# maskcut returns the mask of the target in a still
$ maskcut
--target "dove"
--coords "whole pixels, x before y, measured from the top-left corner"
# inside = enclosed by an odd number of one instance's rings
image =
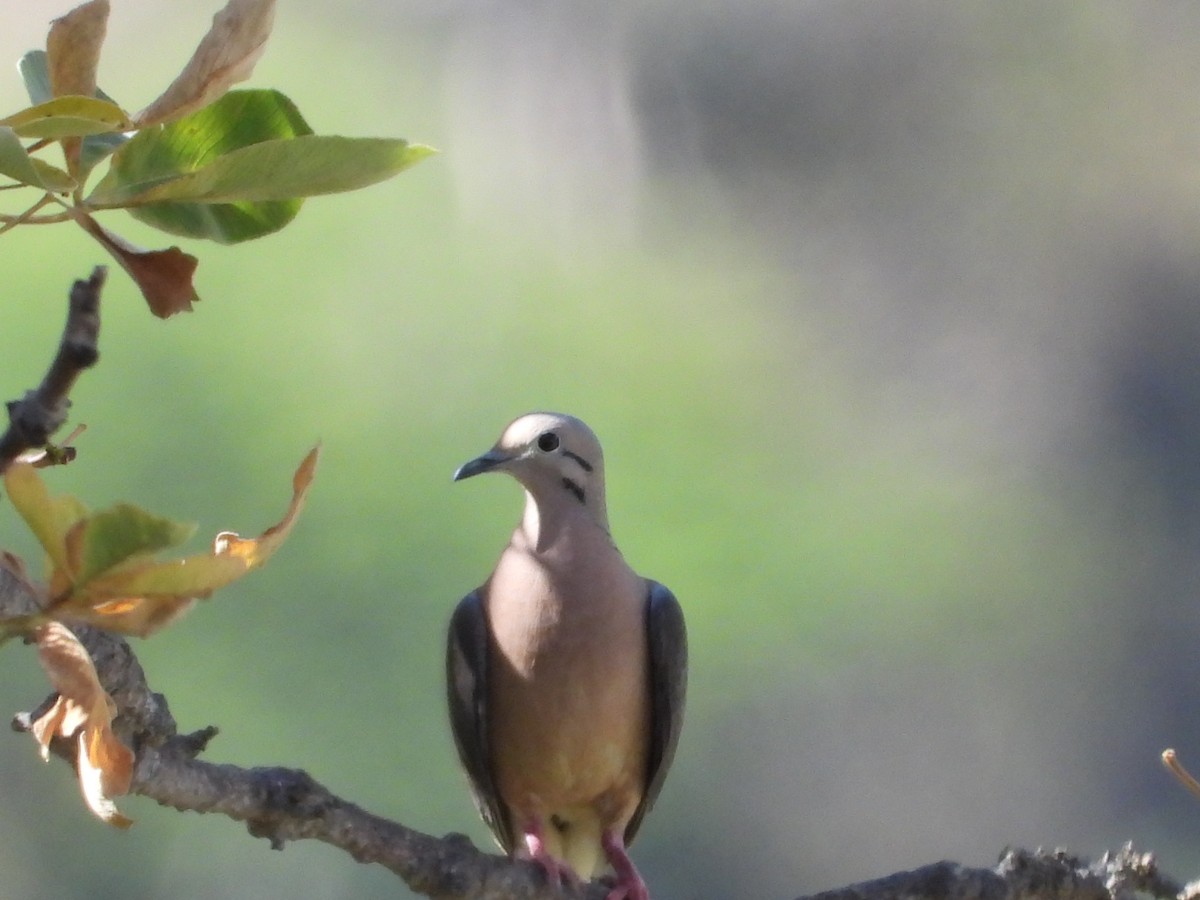
[[[455,471],[455,482],[493,471],[514,477],[526,491],[524,513],[488,579],[459,602],[451,617],[447,645],[447,690],[453,736],[480,814],[508,855],[535,861],[554,885],[591,879],[609,866],[613,872],[608,900],[649,900],[649,891],[626,851],[660,792],[677,747],[683,719],[687,670],[686,631],[681,607],[667,587],[633,572],[609,535],[602,447],[590,428],[576,417],[536,411],[512,421],[492,448]]]

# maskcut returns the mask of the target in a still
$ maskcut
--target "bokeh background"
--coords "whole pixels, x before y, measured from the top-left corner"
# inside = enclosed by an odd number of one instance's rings
[[[47,477],[97,507],[123,499],[216,530],[260,531],[284,510],[291,470],[317,438],[324,462],[302,521],[274,563],[136,649],[185,730],[219,724],[211,760],[298,766],[377,813],[433,833],[461,830],[486,845],[455,763],[441,698],[442,629],[453,604],[487,572],[519,513],[520,491],[503,478],[451,485],[454,466],[486,448],[509,418],[536,407],[582,415],[606,442],[614,535],[635,567],[671,585],[687,608],[693,653],[688,721],[674,771],[633,852],[659,900],[788,897],[946,858],[987,866],[1005,846],[1059,845],[1092,855],[1132,839],[1184,879],[1200,874],[1200,806],[1159,767],[1164,746],[1200,768],[1200,557],[1200,7],[1186,3],[717,0],[586,3],[579,0],[281,0],[275,35],[250,85],[283,89],[320,133],[401,136],[440,147],[442,154],[373,190],[311,201],[284,233],[233,249],[197,244],[201,303],[192,315],[156,321],[115,266],[106,292],[101,364],[75,390],[75,416],[89,425],[77,463]],[[121,834],[91,820],[64,765],[41,765],[27,737],[0,738],[0,896],[18,898],[406,897],[392,875],[310,842],[275,853],[231,821],[123,801],[136,826]],[[63,226],[19,229],[0,238],[5,327],[0,332],[0,397],[13,398],[39,379],[62,322],[67,285],[106,257],[79,231]],[[169,82],[206,29],[219,0],[115,0],[100,83],[130,110],[142,107]],[[49,0],[5,9],[0,57],[14,62],[71,3]],[[7,711],[31,708],[47,691],[32,652],[6,645],[0,655]],[[102,221],[147,246],[173,243],[115,213]],[[11,511],[0,507],[5,545],[37,558]],[[0,79],[3,112],[26,104],[17,73]]]

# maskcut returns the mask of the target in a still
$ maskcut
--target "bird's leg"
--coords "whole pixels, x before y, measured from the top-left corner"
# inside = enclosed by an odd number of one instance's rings
[[[548,883],[555,887],[561,887],[564,881],[573,887],[579,888],[581,884],[579,877],[570,866],[552,856],[545,847],[543,826],[541,822],[535,819],[530,819],[523,830],[524,852],[519,855],[529,859],[541,867],[545,873]]]
[[[648,888],[636,869],[626,850],[622,830],[606,829],[602,836],[602,846],[606,856],[616,875],[615,885],[605,900],[650,900]]]

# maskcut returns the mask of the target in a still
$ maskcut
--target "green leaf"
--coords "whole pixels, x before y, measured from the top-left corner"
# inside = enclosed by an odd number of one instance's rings
[[[47,56],[45,50],[33,50],[25,54],[17,65],[23,79],[32,104],[43,104],[53,99]],[[80,179],[84,178],[95,166],[128,140],[127,136],[120,132],[91,135],[84,137],[80,156]],[[118,107],[117,103],[97,86],[96,97]]]
[[[225,154],[203,169],[169,180],[135,186],[121,198],[126,203],[140,204],[163,201],[226,202],[238,200],[271,201],[349,191],[370,185],[394,175],[434,152],[431,148],[411,144],[399,139],[377,139],[311,135],[285,140],[266,141]],[[96,205],[110,205],[99,198]]]
[[[126,134],[119,132],[89,135],[83,138],[80,159],[80,178],[86,180],[86,176],[94,167],[113,153],[123,145],[128,142],[129,138]]]
[[[33,106],[0,120],[0,124],[10,127],[21,137],[57,139],[128,130],[132,126],[124,111],[111,102],[94,97],[64,96]]]
[[[45,51],[40,49],[27,52],[18,63],[18,68],[24,82],[31,103],[36,105],[45,103],[53,98],[48,67],[48,59]]]
[[[142,129],[114,156],[110,170],[92,193],[94,205],[120,205],[156,185],[200,170],[229,152],[265,141],[313,134],[294,104],[280,93],[272,90],[232,91],[213,104],[174,122]]]
[[[198,112],[170,124],[145,129],[114,155],[111,168],[87,200],[92,208],[129,207],[137,218],[171,233],[235,243],[282,228],[299,210],[300,198],[361,188],[392,176],[433,152],[430,148],[393,139],[364,139],[313,135],[293,104],[277,91],[236,91]]]
[[[132,558],[154,553],[182,543],[194,532],[196,526],[158,517],[130,504],[120,504],[96,513],[83,520],[78,536],[69,534],[67,542],[80,541],[80,567],[76,575],[76,584],[83,584]]]
[[[313,133],[293,103],[285,95],[273,90],[232,91],[215,103],[173,123],[143,129],[114,155],[111,167],[87,201],[93,206],[125,206],[138,201],[131,199],[146,188],[200,170],[228,152],[264,141],[308,135]],[[136,218],[169,233],[230,243],[251,239],[280,229],[295,217],[303,201],[289,198],[281,202],[259,203],[240,202],[213,204],[162,202],[129,210]]]
[[[14,179],[20,183],[58,193],[68,193],[76,188],[76,182],[64,171],[28,154],[15,132],[6,126],[0,126],[0,173]]]
[[[128,211],[135,219],[170,234],[201,239],[209,239],[224,244],[232,244],[264,236],[279,230],[295,218],[303,204],[303,199],[252,203],[159,203],[130,207]]]

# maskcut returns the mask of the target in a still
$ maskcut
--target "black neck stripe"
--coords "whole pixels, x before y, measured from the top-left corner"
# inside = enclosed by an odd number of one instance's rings
[[[581,504],[586,502],[584,489],[580,485],[568,478],[563,477],[562,482],[563,486],[573,494]]]
[[[564,450],[563,455],[573,460],[582,468],[589,473],[593,471],[593,467],[590,463],[580,456],[568,450]]]

